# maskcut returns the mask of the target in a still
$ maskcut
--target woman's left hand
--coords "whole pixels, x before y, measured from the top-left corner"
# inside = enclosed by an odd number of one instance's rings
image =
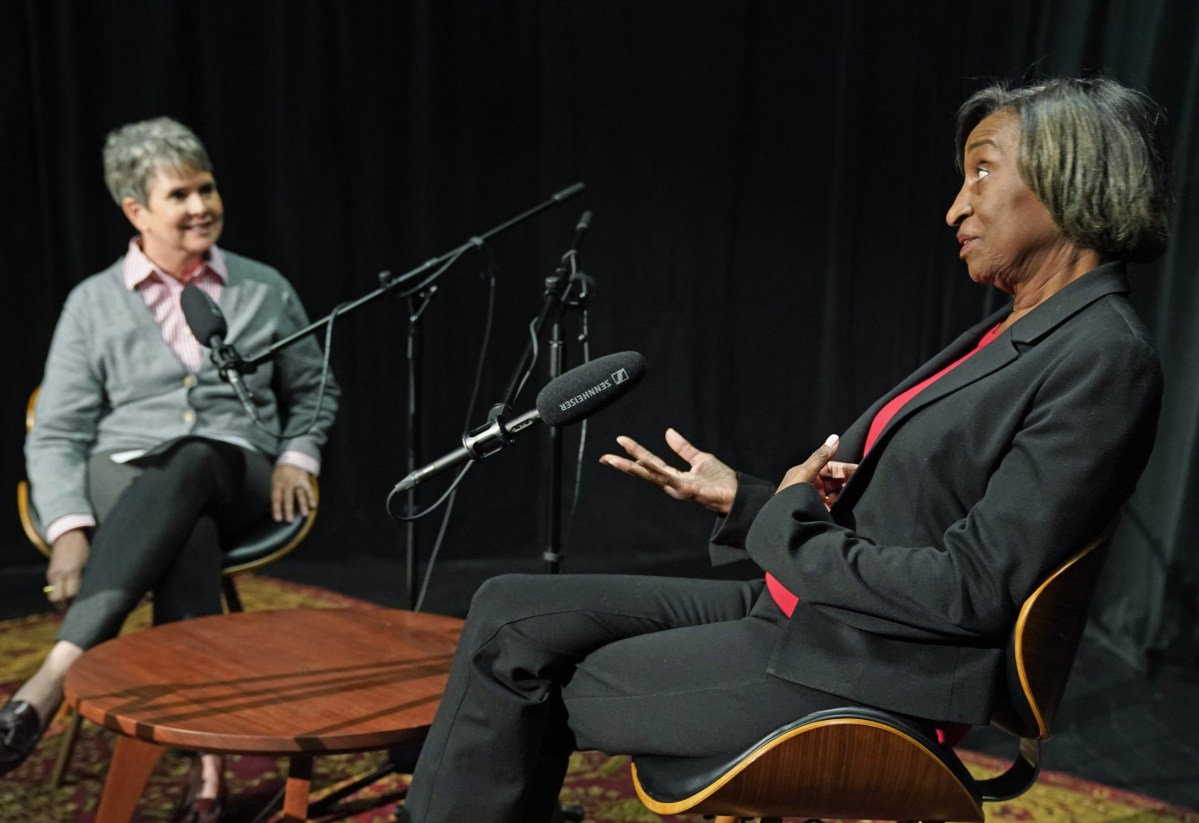
[[[806,483],[815,488],[825,505],[830,508],[836,500],[845,484],[858,468],[858,464],[833,461],[839,442],[838,435],[831,435],[805,462],[790,469],[785,475],[776,492],[795,484]]]
[[[293,522],[297,514],[302,517],[306,517],[317,507],[310,474],[295,466],[280,464],[274,468],[272,480],[271,506],[273,519],[277,522]]]

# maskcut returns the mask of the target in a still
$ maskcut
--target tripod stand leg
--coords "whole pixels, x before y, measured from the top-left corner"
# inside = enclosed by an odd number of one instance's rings
[[[354,780],[322,797],[310,807],[311,816],[318,816],[327,812],[333,805],[367,787],[393,774],[411,774],[423,744],[419,743],[400,745],[389,748],[387,760],[376,769]]]
[[[322,816],[341,800],[354,794],[366,787],[396,772],[397,768],[392,762],[388,761],[373,771],[351,782],[324,796],[317,802],[312,804],[309,809],[311,816]]]

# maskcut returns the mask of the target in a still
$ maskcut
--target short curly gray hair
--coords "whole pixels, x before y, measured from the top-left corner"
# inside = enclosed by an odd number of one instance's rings
[[[1167,197],[1165,164],[1157,130],[1163,111],[1148,96],[1105,78],[1054,78],[1015,89],[999,82],[977,91],[959,107],[956,124],[956,161],[961,172],[964,146],[972,129],[986,117],[999,112],[1011,112],[1020,119],[1019,169],[1024,181],[1045,206],[1064,235],[1077,246],[1097,251],[1107,260],[1150,261],[1165,248],[1167,236]]]
[[[103,152],[104,178],[109,191],[117,205],[122,205],[126,196],[146,205],[149,186],[154,176],[168,168],[180,171],[190,170],[212,172],[212,165],[206,150],[197,136],[185,126],[165,116],[125,125],[108,133]]]

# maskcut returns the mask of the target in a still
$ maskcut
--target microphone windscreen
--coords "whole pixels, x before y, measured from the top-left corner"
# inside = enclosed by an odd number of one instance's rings
[[[536,408],[543,422],[552,426],[568,425],[586,418],[598,412],[631,390],[643,377],[647,368],[645,358],[637,352],[628,351],[604,356],[581,365],[554,379],[543,388],[536,398]]]
[[[183,288],[180,299],[183,313],[188,326],[198,341],[203,345],[208,346],[214,337],[224,338],[227,333],[227,324],[222,312],[209,295],[194,284],[189,284]]]

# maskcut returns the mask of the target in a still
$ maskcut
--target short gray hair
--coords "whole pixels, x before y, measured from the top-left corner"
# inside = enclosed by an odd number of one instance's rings
[[[1056,78],[1017,88],[998,82],[975,93],[959,108],[956,123],[956,161],[961,172],[965,142],[973,128],[988,116],[1000,112],[1013,112],[1020,120],[1019,170],[1025,182],[1043,203],[1066,238],[1078,246],[1099,252],[1106,260],[1151,261],[1165,248],[1167,236],[1167,201],[1165,164],[1156,126],[1164,118],[1161,108],[1145,95],[1105,78]]]
[[[124,125],[108,134],[103,151],[104,178],[109,192],[119,206],[127,196],[144,205],[147,201],[148,189],[153,177],[165,169],[212,172],[212,164],[204,147],[197,136],[185,126],[167,117],[153,119]]]

